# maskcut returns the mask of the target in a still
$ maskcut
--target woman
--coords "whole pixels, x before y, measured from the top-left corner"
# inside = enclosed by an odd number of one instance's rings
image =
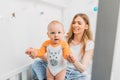
[[[72,54],[68,55],[68,62],[69,60],[67,67],[66,73],[65,80],[90,80],[91,72],[92,61],[93,55],[94,44],[92,34],[90,29],[90,25],[88,17],[86,14],[85,14],[80,13],[75,15],[71,24],[70,29],[66,38],[72,52]],[[43,59],[37,60],[33,63],[32,67],[34,75],[33,79],[36,75],[39,80],[44,80],[46,77],[46,68],[47,64],[46,62],[46,58],[44,57]]]

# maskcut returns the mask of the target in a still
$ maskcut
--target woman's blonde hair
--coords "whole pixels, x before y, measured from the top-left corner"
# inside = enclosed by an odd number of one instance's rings
[[[82,13],[79,13],[75,15],[71,23],[69,32],[68,32],[66,37],[67,37],[69,45],[70,44],[74,37],[74,34],[72,30],[72,26],[73,22],[76,18],[77,16],[78,18],[78,16],[82,18],[88,26],[88,29],[85,29],[84,33],[83,34],[81,42],[82,42],[83,46],[81,50],[81,55],[83,56],[85,52],[86,44],[87,41],[89,40],[93,40],[93,36],[91,31],[90,28],[90,24],[89,19],[87,15]]]

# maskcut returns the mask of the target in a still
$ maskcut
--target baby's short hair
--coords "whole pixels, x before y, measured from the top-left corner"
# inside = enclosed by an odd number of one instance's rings
[[[51,21],[48,25],[47,29],[49,32],[49,28],[53,25],[58,25],[62,26],[64,32],[64,27],[62,23],[57,20],[55,20]]]

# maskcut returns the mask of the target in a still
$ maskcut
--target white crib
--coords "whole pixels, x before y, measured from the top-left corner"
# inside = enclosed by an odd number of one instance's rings
[[[31,67],[31,63],[29,64],[28,64],[20,68],[8,73],[8,74],[2,76],[0,80],[32,80],[32,72],[30,71],[32,71]]]

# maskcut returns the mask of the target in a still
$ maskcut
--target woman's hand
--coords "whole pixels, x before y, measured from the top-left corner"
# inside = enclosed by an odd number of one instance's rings
[[[71,53],[72,54],[67,55],[67,60],[72,63],[74,63],[76,61],[76,57]]]
[[[24,52],[32,58],[32,59],[36,58],[37,50],[33,48],[29,48]]]

